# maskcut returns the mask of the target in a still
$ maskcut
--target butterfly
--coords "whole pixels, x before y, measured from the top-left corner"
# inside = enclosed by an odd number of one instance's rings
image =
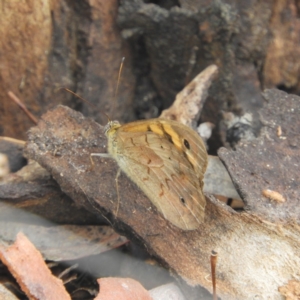
[[[207,164],[208,158],[205,145],[200,136],[190,128],[178,122],[170,120],[157,118],[155,119],[136,121],[122,125],[117,121],[109,121],[104,129],[108,140],[108,150],[109,156],[115,159],[121,169],[146,195],[164,217],[174,225],[184,230],[195,230],[204,220],[204,215],[206,202],[203,192],[203,179]],[[95,153],[91,155],[107,157],[107,155]]]

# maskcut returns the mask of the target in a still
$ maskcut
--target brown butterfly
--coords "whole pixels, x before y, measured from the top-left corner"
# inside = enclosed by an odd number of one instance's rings
[[[110,121],[105,128],[105,132],[108,139],[108,151],[111,157],[115,159],[120,167],[129,177],[146,195],[167,220],[179,228],[186,230],[192,230],[197,228],[204,220],[204,213],[206,201],[203,192],[203,178],[207,165],[208,158],[205,145],[199,135],[190,128],[178,122],[164,119],[152,119],[132,122],[121,126],[118,121]],[[93,156],[97,156],[108,157],[104,154],[94,153]]]

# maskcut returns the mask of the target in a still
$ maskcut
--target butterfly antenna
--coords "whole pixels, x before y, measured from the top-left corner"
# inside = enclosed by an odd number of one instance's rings
[[[77,94],[69,89],[64,87],[62,87],[57,90],[60,90],[62,89],[70,93],[84,102],[91,106],[95,109],[97,109],[97,107],[93,104],[87,100]],[[111,120],[107,114],[103,112],[100,113],[104,114],[107,118],[109,123]]]
[[[115,106],[116,102],[118,94],[119,87],[121,79],[122,71],[124,65],[125,57],[122,57],[122,58],[118,74],[118,77],[116,89],[114,95],[113,102]]]

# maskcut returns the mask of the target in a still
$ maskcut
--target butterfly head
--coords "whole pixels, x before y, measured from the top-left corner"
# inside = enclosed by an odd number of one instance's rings
[[[119,122],[115,120],[116,121],[109,121],[105,127],[104,126],[104,131],[106,136],[114,134],[115,131],[121,126]]]

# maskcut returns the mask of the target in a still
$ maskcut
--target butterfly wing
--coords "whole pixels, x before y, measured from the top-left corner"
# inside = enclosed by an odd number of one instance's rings
[[[191,129],[179,123],[166,120],[156,119],[152,120],[129,123],[119,127],[112,137],[109,136],[109,151],[117,161],[121,168],[143,191],[157,208],[164,216],[168,220],[178,227],[187,230],[196,229],[204,220],[205,199],[202,189],[203,184],[202,182],[207,163],[207,156],[205,146],[199,136]]]

